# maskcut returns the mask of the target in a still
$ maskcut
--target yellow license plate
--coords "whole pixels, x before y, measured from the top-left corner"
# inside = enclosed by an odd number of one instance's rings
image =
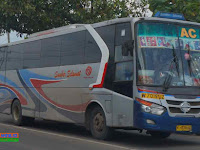
[[[176,131],[192,131],[192,126],[190,125],[177,125],[176,127]]]

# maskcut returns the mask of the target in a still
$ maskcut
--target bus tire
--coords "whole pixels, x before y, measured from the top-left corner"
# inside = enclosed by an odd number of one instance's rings
[[[150,135],[154,138],[159,139],[163,139],[168,138],[171,134],[172,133],[166,132],[152,131],[148,131]]]
[[[95,107],[93,108],[95,109],[92,109],[90,117],[90,131],[93,137],[100,140],[106,140],[110,138],[111,137],[111,133],[112,129],[106,126],[106,118],[104,113],[101,107],[97,106]]]
[[[22,116],[22,111],[21,104],[19,100],[14,100],[14,101],[11,108],[12,110],[12,119],[14,124],[18,126],[20,126],[26,124],[32,124],[34,122],[34,118],[26,117]]]

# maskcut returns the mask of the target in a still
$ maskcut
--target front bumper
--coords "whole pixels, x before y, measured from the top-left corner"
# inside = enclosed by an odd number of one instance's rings
[[[166,132],[186,133],[192,133],[196,134],[200,133],[200,118],[190,117],[170,117],[168,113],[169,112],[166,112],[160,116],[144,112],[141,109],[141,105],[139,102],[135,101],[134,104],[134,127],[141,129],[152,130]],[[192,125],[192,131],[190,132],[176,131],[176,126],[178,125]],[[155,125],[149,124],[147,123],[147,119],[152,120],[156,123]]]

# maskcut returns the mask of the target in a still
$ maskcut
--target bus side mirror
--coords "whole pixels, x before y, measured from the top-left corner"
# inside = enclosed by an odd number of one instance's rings
[[[130,51],[130,55],[133,56],[134,42],[134,40],[132,40],[130,41],[125,42],[122,46],[122,56],[128,56]]]

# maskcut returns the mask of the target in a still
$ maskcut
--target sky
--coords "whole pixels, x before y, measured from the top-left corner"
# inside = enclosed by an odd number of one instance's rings
[[[22,38],[18,35],[17,37],[17,32],[13,31],[10,33],[10,38],[11,42],[20,41],[18,40],[23,40],[25,36],[24,34],[22,37]],[[0,45],[8,43],[8,41],[7,34],[3,34],[5,35],[0,36]]]

